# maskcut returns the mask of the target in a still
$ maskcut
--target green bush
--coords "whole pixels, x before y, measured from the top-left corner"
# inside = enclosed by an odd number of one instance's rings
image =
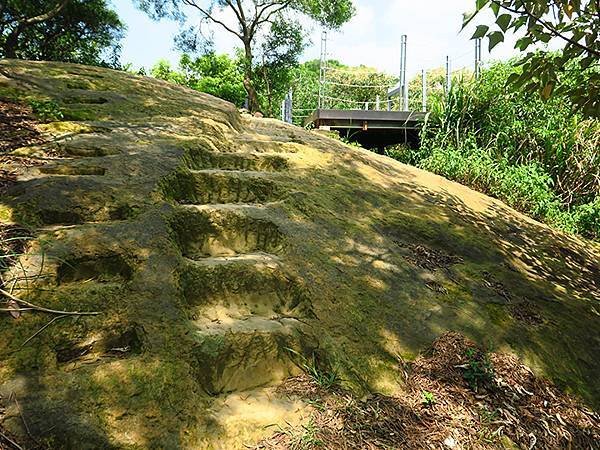
[[[45,122],[49,122],[62,120],[65,117],[59,106],[55,101],[49,100],[30,100],[29,104],[33,112],[40,121]]]
[[[468,383],[471,388],[476,391],[481,387],[485,387],[491,385],[494,379],[494,368],[488,354],[484,352],[469,348],[466,352],[465,356],[467,361],[463,368],[463,377]]]
[[[598,197],[592,202],[578,206],[573,210],[572,215],[575,229],[573,231],[584,234],[596,239],[600,239],[600,197]]]
[[[412,150],[397,145],[386,150],[387,155],[403,162],[431,171],[500,199],[520,211],[557,228],[595,238],[600,238],[600,158],[597,153],[600,143],[600,121],[584,118],[573,110],[572,105],[564,98],[557,97],[545,102],[535,95],[506,90],[506,79],[517,70],[513,62],[495,64],[483,72],[478,81],[468,77],[456,80],[448,96],[438,90],[433,93],[430,103],[430,113],[421,135],[421,148]],[[564,75],[564,82],[569,83],[569,72]]]

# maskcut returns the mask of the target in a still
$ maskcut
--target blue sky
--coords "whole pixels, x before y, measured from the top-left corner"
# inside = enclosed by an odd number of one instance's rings
[[[329,57],[351,65],[365,64],[395,75],[399,69],[400,38],[402,34],[408,34],[408,71],[411,76],[420,72],[422,68],[440,67],[445,64],[446,55],[450,56],[453,69],[472,67],[474,58],[474,45],[470,38],[472,29],[460,32],[462,13],[472,9],[475,0],[355,0],[357,15],[339,31],[329,35]],[[178,31],[178,25],[169,21],[154,22],[134,7],[131,0],[113,0],[113,4],[128,27],[128,31],[123,50],[123,63],[131,62],[134,67],[151,67],[159,58],[177,62],[178,54],[173,48],[173,37]],[[213,27],[217,52],[231,53],[239,45],[235,37],[217,27]],[[484,42],[483,59],[504,59],[514,54],[514,40],[508,37],[507,42],[500,44],[489,56]],[[318,58],[320,53],[320,30],[316,28],[310,32],[313,43],[302,56],[304,60]],[[232,17],[224,15],[222,20],[231,21]]]

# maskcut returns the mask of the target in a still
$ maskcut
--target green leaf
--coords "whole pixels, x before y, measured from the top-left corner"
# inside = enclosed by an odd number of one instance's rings
[[[495,2],[493,2],[490,6],[496,17],[498,16],[500,9],[500,4]]]
[[[502,32],[498,31],[494,31],[488,35],[489,43],[489,51],[490,51],[501,42],[505,41],[504,40],[504,35]]]
[[[515,48],[521,50],[519,51],[523,51],[527,49],[532,43],[532,38],[529,37],[525,37],[518,40],[515,45]]]
[[[527,19],[525,16],[521,16],[514,21],[512,25],[514,31],[518,31],[521,28],[527,23]]]
[[[497,25],[501,28],[504,33],[508,30],[512,17],[510,14],[503,14],[498,17],[496,21]]]
[[[489,2],[490,4],[490,0],[476,0],[476,8],[478,11],[484,8]]]
[[[511,73],[507,79],[506,84],[507,85],[509,85],[514,83],[520,78],[520,74],[516,73]]]
[[[478,25],[471,39],[477,39],[482,38],[486,35],[489,30],[489,26],[483,25]]]
[[[597,62],[597,59],[595,58],[596,57],[590,56],[580,60],[580,64],[581,68],[585,70],[585,69],[589,68],[591,64]]]

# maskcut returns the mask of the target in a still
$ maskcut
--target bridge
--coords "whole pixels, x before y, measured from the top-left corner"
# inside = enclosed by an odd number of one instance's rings
[[[305,125],[320,129],[337,131],[341,137],[360,143],[364,148],[383,148],[394,144],[405,143],[412,146],[418,145],[419,132],[425,117],[426,113],[422,112],[400,111],[357,110],[317,109],[305,120]]]
[[[414,98],[409,106],[407,70],[407,35],[401,37],[400,70],[400,77],[393,80],[393,85],[379,85],[373,86],[346,84],[331,81],[328,73],[341,69],[330,67],[327,49],[327,32],[322,32],[321,47],[318,104],[316,110],[309,110],[301,124],[306,127],[335,131],[343,138],[360,143],[363,147],[381,149],[391,145],[403,143],[416,148],[419,144],[419,135],[427,115],[427,70],[421,70],[421,105]],[[353,100],[332,97],[328,88],[335,85],[359,89],[372,88],[386,96],[384,101],[378,95],[369,101],[359,102]],[[293,114],[292,107],[292,93],[291,90],[282,105],[282,120],[292,123]],[[475,41],[475,76],[479,75],[481,60],[481,39]],[[446,59],[446,78],[444,88],[449,93],[451,82],[451,61],[449,55]]]

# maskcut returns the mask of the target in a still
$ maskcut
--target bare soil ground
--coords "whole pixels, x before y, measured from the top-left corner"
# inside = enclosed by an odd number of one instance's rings
[[[36,129],[37,122],[32,113],[31,109],[21,104],[0,98],[0,134],[3,138],[0,142],[0,153],[5,153],[18,148],[38,144],[43,142],[42,134]]]
[[[582,405],[575,399],[563,393],[549,382],[536,376],[514,356],[506,354],[487,353],[459,334],[450,332],[435,341],[429,352],[404,367],[406,378],[406,391],[402,397],[395,398],[377,394],[361,400],[340,388],[324,389],[314,379],[304,376],[288,379],[279,390],[289,395],[300,397],[314,405],[314,412],[308,424],[300,428],[280,430],[256,447],[260,449],[288,449],[311,448],[344,449],[384,449],[393,448],[412,449],[435,448],[478,449],[514,448],[537,449],[600,449],[600,416]]]
[[[38,145],[44,142],[44,138],[36,126],[38,122],[32,113],[31,109],[21,104],[0,98],[0,148],[0,194],[4,193],[8,187],[15,183],[17,177],[19,172],[24,169],[39,164],[31,158],[13,156],[6,154],[13,150],[27,146]]]

